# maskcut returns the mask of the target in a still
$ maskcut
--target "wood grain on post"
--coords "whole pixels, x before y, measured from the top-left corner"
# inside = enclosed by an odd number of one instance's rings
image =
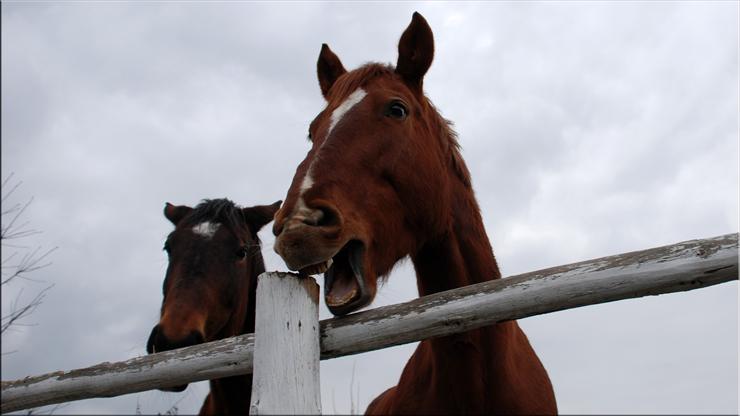
[[[286,273],[270,272],[259,276],[257,291],[253,380],[250,415],[274,414],[321,414],[320,393],[320,355],[318,309],[319,297],[319,288],[313,278]]]

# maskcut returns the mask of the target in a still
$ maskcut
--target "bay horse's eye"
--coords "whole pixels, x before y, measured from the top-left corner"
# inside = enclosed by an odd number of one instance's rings
[[[241,260],[246,258],[248,253],[246,247],[241,247],[237,252],[236,254],[238,259],[240,259]]]
[[[166,241],[163,247],[163,250],[169,254],[170,254],[170,245],[168,241]]]
[[[395,119],[402,120],[406,118],[408,111],[404,104],[399,101],[393,101],[389,106],[386,112],[387,116]]]

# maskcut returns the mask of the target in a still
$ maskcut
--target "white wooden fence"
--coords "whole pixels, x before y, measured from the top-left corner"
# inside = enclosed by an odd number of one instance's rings
[[[311,277],[300,279],[291,274],[274,272],[261,275],[258,286],[256,334],[248,334],[209,343],[71,371],[61,371],[2,383],[1,409],[3,413],[63,402],[98,397],[108,397],[216,378],[254,372],[251,413],[320,413],[319,374],[318,361],[461,332],[498,322],[599,303],[696,289],[738,279],[738,233],[564,265],[465,287],[424,297],[408,302],[361,312],[318,322],[318,287]]]

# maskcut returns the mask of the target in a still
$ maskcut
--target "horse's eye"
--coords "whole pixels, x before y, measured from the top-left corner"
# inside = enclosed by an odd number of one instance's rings
[[[399,101],[395,101],[390,104],[387,110],[386,115],[390,117],[396,119],[401,120],[406,119],[408,111],[404,104]]]
[[[238,259],[245,259],[247,256],[247,250],[245,247],[241,247],[237,252],[236,254]]]
[[[163,245],[163,250],[169,254],[170,254],[170,246],[169,242],[165,242],[164,247]]]

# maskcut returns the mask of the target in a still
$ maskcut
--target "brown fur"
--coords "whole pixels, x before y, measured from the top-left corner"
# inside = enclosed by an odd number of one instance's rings
[[[342,68],[340,60],[324,45],[317,67],[327,106],[310,125],[313,147],[298,167],[285,202],[275,219],[276,252],[297,269],[338,257],[351,241],[359,241],[364,249],[362,278],[367,298],[332,310],[343,315],[370,302],[376,293],[377,279],[387,274],[396,262],[408,255],[414,263],[420,296],[501,277],[471,185],[470,176],[449,123],[443,119],[422,91],[423,77],[431,64],[434,50],[431,28],[417,12],[400,40],[397,68],[373,63],[336,76],[340,71],[327,72],[327,68]],[[368,406],[368,414],[551,414],[558,413],[553,390],[544,368],[516,321],[510,321],[475,330],[421,342],[403,371],[397,385],[387,390]],[[331,113],[359,87],[368,94],[348,112],[327,136]],[[301,194],[300,187],[311,168],[312,186]],[[387,110],[399,102],[407,108],[407,116]]]
[[[165,215],[175,226],[175,230],[168,236],[165,248],[168,252],[169,262],[163,289],[164,297],[159,324],[153,329],[147,344],[147,352],[152,353],[254,332],[257,276],[265,271],[257,232],[272,219],[281,202],[272,205],[238,208],[229,200],[206,201],[195,208],[166,204]],[[252,374],[211,380],[210,391],[200,411],[200,415],[235,414],[248,414],[251,396]],[[192,232],[192,227],[205,221],[221,224],[211,239],[202,238]],[[180,391],[187,386],[178,386],[171,390]]]

